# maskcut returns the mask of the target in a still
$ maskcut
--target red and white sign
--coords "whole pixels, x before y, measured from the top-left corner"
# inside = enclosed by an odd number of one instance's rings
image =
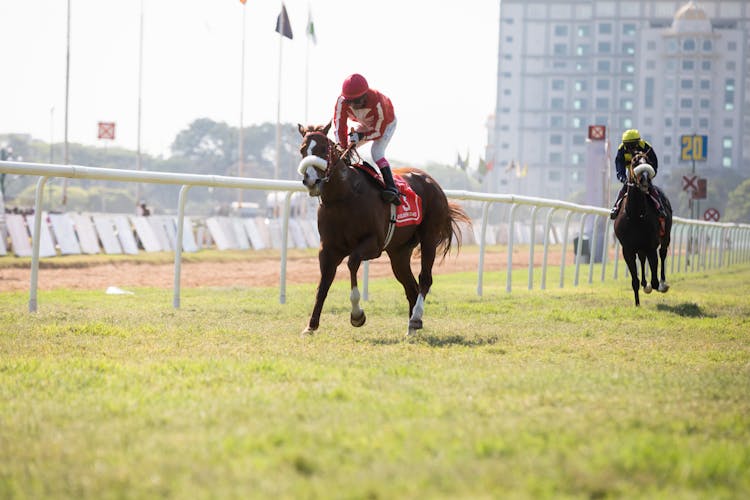
[[[591,140],[606,140],[606,126],[602,125],[592,125],[588,127],[588,138]]]
[[[693,190],[694,191],[698,189],[697,181],[699,176],[682,176],[683,184],[683,188],[682,186],[683,191]]]
[[[709,208],[704,212],[703,216],[704,220],[709,221],[714,221],[718,222],[720,218],[720,213],[717,209],[713,208]]]
[[[102,139],[113,140],[115,139],[115,122],[98,122],[98,139]]]

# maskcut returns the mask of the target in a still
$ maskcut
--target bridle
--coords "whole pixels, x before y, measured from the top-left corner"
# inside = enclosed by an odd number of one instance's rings
[[[351,154],[356,154],[356,150],[353,145],[349,145],[346,149],[342,149],[329,138],[326,134],[321,131],[314,130],[305,133],[303,138],[304,142],[308,142],[313,137],[319,137],[325,145],[325,156],[319,156],[314,154],[303,157],[303,164],[308,156],[314,156],[321,159],[325,162],[325,168],[323,169],[318,162],[310,162],[317,168],[323,171],[323,176],[320,181],[325,182],[329,179],[332,167],[344,158],[351,159]]]

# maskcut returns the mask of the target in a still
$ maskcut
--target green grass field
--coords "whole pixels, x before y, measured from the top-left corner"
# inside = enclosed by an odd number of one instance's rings
[[[40,292],[38,314],[27,313],[28,293],[3,293],[0,299],[0,498],[531,498],[550,497],[749,498],[750,489],[750,264],[673,276],[670,293],[641,295],[641,308],[634,308],[629,280],[527,292],[525,272],[514,275],[514,292],[506,295],[502,273],[486,273],[483,298],[476,295],[476,275],[471,273],[437,276],[426,305],[425,328],[414,340],[405,341],[406,304],[394,279],[371,280],[367,324],[359,330],[348,326],[348,282],[336,281],[328,299],[317,336],[301,338],[314,298],[314,285],[289,286],[286,305],[278,305],[278,289],[183,289],[181,310],[171,309],[171,290],[135,289],[135,295],[109,296],[100,291]]]

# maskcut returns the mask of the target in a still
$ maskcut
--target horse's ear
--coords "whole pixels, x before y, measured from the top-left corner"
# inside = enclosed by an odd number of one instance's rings
[[[305,135],[305,129],[302,125],[298,123],[298,129],[300,133],[304,138]]]
[[[328,133],[332,124],[332,121],[329,121],[327,125],[324,127],[323,131],[325,135],[328,135]]]

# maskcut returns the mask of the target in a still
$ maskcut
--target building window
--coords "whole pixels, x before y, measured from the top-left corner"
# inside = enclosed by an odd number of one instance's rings
[[[579,37],[588,37],[590,34],[590,27],[588,26],[579,26],[577,30],[577,33]]]
[[[695,39],[689,38],[683,41],[682,47],[684,51],[689,52],[695,51],[696,47]]]
[[[632,23],[624,23],[622,26],[622,31],[623,35],[635,35],[636,31],[636,25]]]
[[[653,70],[656,68],[656,64],[654,60],[647,60],[646,64],[646,68],[649,70]]]
[[[554,134],[550,135],[550,144],[555,145],[561,145],[562,143],[562,135],[558,134]]]
[[[671,164],[672,162],[671,155],[665,155],[664,160],[664,164]]]
[[[701,69],[706,72],[711,71],[711,61],[702,61],[701,64]]]
[[[610,80],[606,79],[597,79],[596,84],[597,91],[598,90],[609,90],[610,88]]]
[[[733,78],[729,78],[725,80],[725,87],[724,106],[725,110],[734,110],[734,94],[735,84]]]
[[[564,121],[562,116],[558,115],[552,115],[550,119],[550,127],[553,128],[559,128],[563,127]]]
[[[628,129],[633,128],[633,122],[631,118],[623,118],[621,121],[620,125],[622,129]]]
[[[647,49],[650,53],[651,52],[656,50],[656,42],[654,41],[648,41],[647,44]]]
[[[513,39],[513,37],[511,36],[507,36],[505,39],[506,42],[508,43],[512,43]]]
[[[722,146],[725,151],[731,151],[732,145],[733,145],[733,141],[731,137],[724,137],[722,141]]]
[[[626,92],[633,92],[634,90],[634,82],[631,80],[621,80],[620,86],[620,90]]]
[[[590,46],[587,44],[581,44],[577,46],[576,51],[576,55],[581,56],[589,55],[590,51]]]
[[[550,170],[548,173],[548,181],[553,182],[560,182],[561,178],[562,178],[561,173],[559,170]]]
[[[554,28],[554,34],[557,36],[567,36],[568,34],[568,26],[566,25],[556,25]]]
[[[730,51],[736,51],[737,49],[737,43],[733,41],[729,41],[727,45],[727,49]]]
[[[681,89],[685,90],[689,90],[693,89],[693,80],[689,79],[681,79],[680,84]]]
[[[626,54],[630,55],[634,55],[635,53],[635,44],[631,42],[627,42],[622,44],[622,51]]]
[[[682,70],[685,71],[693,71],[695,66],[695,64],[693,60],[683,60],[682,63]]]
[[[596,98],[595,103],[595,108],[601,110],[605,110],[609,108],[609,99],[605,97],[599,97],[601,98]]]
[[[573,128],[580,128],[582,127],[583,119],[579,117],[574,117],[572,120],[571,124]]]
[[[564,62],[566,61],[554,61],[553,66],[556,69],[565,69],[567,66],[568,65]]]
[[[610,72],[611,68],[611,64],[609,60],[601,60],[597,61],[597,70],[600,72]]]
[[[612,32],[612,24],[610,23],[600,23],[598,26],[598,33],[601,34],[611,34]]]
[[[726,64],[726,69],[729,71],[734,71],[736,68],[736,63],[733,61],[728,61]]]
[[[676,62],[674,59],[670,59],[666,61],[666,69],[671,72],[675,71],[677,66]]]
[[[558,43],[553,45],[553,51],[554,55],[559,56],[563,56],[567,55],[567,45],[562,43]]]
[[[680,101],[680,108],[685,109],[691,109],[692,107],[693,102],[691,98],[681,98]]]
[[[625,61],[623,61],[622,64],[621,69],[622,67],[622,72],[631,74],[634,73],[635,68],[633,62]]]
[[[503,94],[507,96],[507,95],[511,95],[511,90],[509,89],[504,89],[503,92]]]
[[[654,104],[654,95],[655,81],[653,77],[649,77],[645,79],[644,105],[647,108],[653,108]]]
[[[564,100],[561,98],[552,98],[550,102],[550,108],[558,110],[563,109],[564,105]]]
[[[709,127],[709,122],[708,118],[702,117],[704,118],[699,118],[699,128],[702,129],[708,129]]]
[[[672,39],[670,39],[667,43],[667,52],[671,54],[673,54],[677,52],[677,50],[678,46],[676,41]]]
[[[562,154],[558,152],[551,152],[549,156],[549,162],[552,164],[558,164],[562,163]]]
[[[581,135],[573,135],[572,140],[572,144],[575,145],[581,145],[585,144],[585,136]]]
[[[673,123],[672,118],[668,117],[664,119],[665,128],[671,128]]]
[[[710,80],[701,80],[700,85],[701,90],[710,90]]]
[[[627,98],[625,99],[621,99],[620,101],[620,105],[621,109],[628,110],[632,110],[633,108],[633,103],[632,99]]]
[[[710,100],[708,99],[700,99],[700,108],[703,109],[710,109]]]
[[[510,113],[510,108],[508,107],[504,107],[502,108],[501,109],[501,113],[507,114],[505,113]]]
[[[664,137],[664,146],[667,147],[671,146],[672,144],[672,138],[671,136],[668,136]]]
[[[603,54],[611,53],[611,43],[609,42],[599,42],[597,46],[597,51],[600,53],[605,53]]]
[[[553,79],[551,83],[551,86],[552,90],[564,90],[564,85],[565,81],[560,79]]]
[[[582,156],[578,153],[573,153],[571,156],[571,163],[575,165],[577,165],[581,163],[582,162],[581,157]]]
[[[703,51],[707,52],[711,52],[712,50],[712,41],[710,40],[704,40],[703,43]]]
[[[681,117],[678,122],[680,127],[683,128],[691,128],[692,126],[692,121],[690,117]]]
[[[511,78],[512,76],[513,75],[509,72],[503,72],[501,76],[504,78]]]
[[[723,124],[724,122],[724,127],[728,129],[732,129],[734,126],[734,122],[732,118],[725,118]]]
[[[586,109],[586,100],[584,99],[575,99],[573,103],[573,108],[577,110],[581,110]]]
[[[576,91],[585,91],[587,88],[586,81],[580,80],[579,80],[574,83],[574,87]]]
[[[726,168],[731,168],[732,166],[732,160],[731,156],[724,156],[722,159],[722,166]]]

